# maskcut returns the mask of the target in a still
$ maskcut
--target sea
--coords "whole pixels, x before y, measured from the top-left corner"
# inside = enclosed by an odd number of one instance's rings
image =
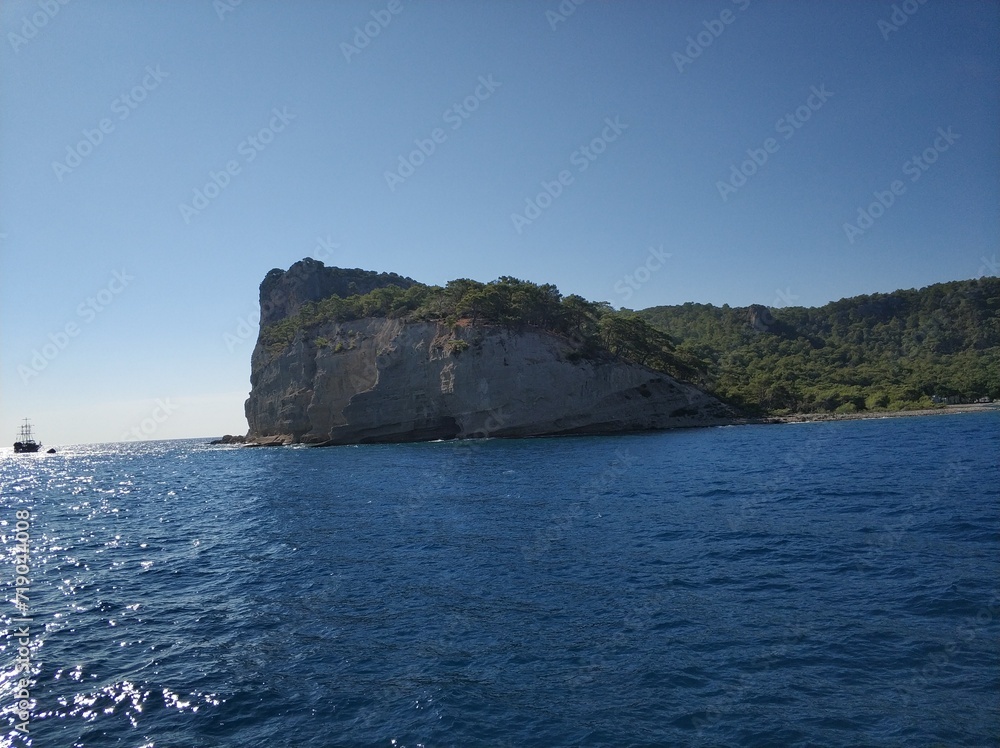
[[[192,440],[69,446],[52,455],[0,453],[0,536],[3,542],[0,710],[3,747],[251,748],[357,746],[996,746],[1000,740],[1000,411],[958,415],[693,429],[627,435],[330,447],[238,448]]]

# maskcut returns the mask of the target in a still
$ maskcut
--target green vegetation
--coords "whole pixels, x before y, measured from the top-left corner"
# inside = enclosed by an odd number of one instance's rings
[[[417,284],[405,289],[392,284],[349,297],[334,296],[303,306],[297,314],[264,328],[260,340],[273,354],[285,349],[300,331],[308,331],[322,324],[371,317],[397,318],[412,321],[438,321],[453,326],[468,324],[500,325],[512,329],[538,328],[564,337],[574,345],[569,360],[616,358],[639,363],[702,387],[749,413],[820,412],[841,413],[931,407],[933,396],[971,401],[981,397],[1000,398],[1000,278],[940,284],[921,289],[843,299],[817,308],[789,307],[770,310],[765,307],[736,308],[697,304],[656,307],[637,312],[613,310],[608,302],[592,302],[576,295],[562,296],[553,284],[540,285],[506,276],[487,284],[460,278],[442,287]],[[455,356],[468,348],[467,341],[454,338],[447,348]],[[326,338],[315,338],[315,345],[331,346]],[[332,350],[345,350],[339,341]]]
[[[264,328],[260,339],[272,354],[285,349],[299,332],[332,322],[343,322],[368,317],[398,318],[413,321],[440,321],[452,326],[463,323],[500,325],[512,329],[542,329],[564,337],[574,344],[573,360],[615,357],[639,363],[678,377],[699,376],[699,363],[675,352],[673,341],[634,312],[615,312],[607,302],[591,302],[577,295],[563,296],[553,284],[540,285],[506,276],[488,284],[466,279],[453,280],[443,287],[418,284],[405,289],[389,284],[362,295],[332,296],[318,302],[304,305],[297,314]],[[457,340],[450,344],[450,351],[457,355],[469,346],[465,341]]]
[[[1000,278],[937,284],[923,289],[848,298],[816,308],[790,307],[769,310],[764,307],[736,308],[697,304],[646,308],[637,314],[677,341],[676,354],[689,360],[701,361],[707,387],[722,399],[752,412],[849,412],[933,407],[932,396],[972,401],[981,397],[1000,398]]]

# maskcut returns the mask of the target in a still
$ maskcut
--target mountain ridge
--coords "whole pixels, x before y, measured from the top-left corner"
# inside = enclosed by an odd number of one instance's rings
[[[693,303],[649,307],[636,314],[674,340],[677,351],[701,362],[699,368],[709,390],[727,402],[754,413],[813,412],[850,412],[932,407],[937,399],[968,403],[980,398],[1000,399],[1000,279],[987,276],[978,279],[940,283],[920,288],[848,297],[816,307],[719,306]]]

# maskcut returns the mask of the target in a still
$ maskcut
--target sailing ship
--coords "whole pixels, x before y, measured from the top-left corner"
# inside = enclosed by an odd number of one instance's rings
[[[35,441],[29,420],[26,418],[21,426],[17,439],[13,445],[15,453],[33,453],[38,451],[42,445]]]

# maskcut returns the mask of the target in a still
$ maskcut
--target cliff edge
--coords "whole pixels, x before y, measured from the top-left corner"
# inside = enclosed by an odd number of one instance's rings
[[[566,434],[591,434],[731,423],[735,414],[711,395],[663,373],[604,351],[594,351],[572,336],[528,324],[515,327],[468,319],[432,320],[400,316],[358,316],[352,320],[309,317],[276,340],[273,326],[314,310],[315,303],[335,295],[341,298],[392,286],[404,290],[420,284],[397,275],[330,268],[310,259],[294,264],[289,271],[272,270],[261,285],[261,332],[252,356],[251,392],[245,406],[249,429],[247,442],[262,444],[336,444],[415,441],[475,437],[521,437]]]

